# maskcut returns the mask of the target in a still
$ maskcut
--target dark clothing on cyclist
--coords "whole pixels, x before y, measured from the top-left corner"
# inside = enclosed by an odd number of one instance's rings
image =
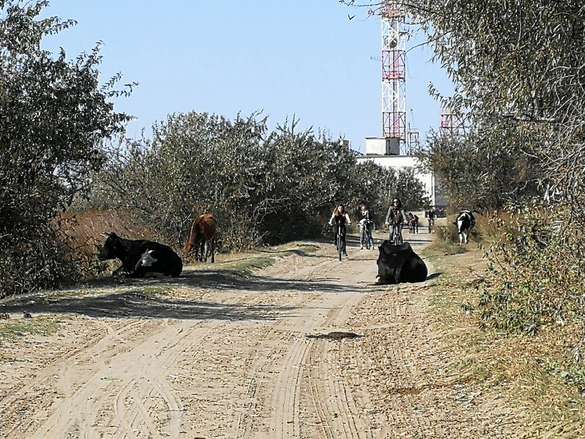
[[[394,225],[403,224],[405,218],[402,209],[394,206],[391,206],[388,211],[385,222],[386,222],[386,224]]]
[[[361,211],[362,217],[363,218],[359,221],[360,225],[365,226],[369,229],[370,231],[373,225],[373,220],[369,210],[366,209]]]
[[[343,214],[339,214],[333,213],[329,221],[329,225],[333,226],[335,223],[335,225],[339,225],[340,223],[346,225],[350,225],[351,223],[349,216],[347,213]]]
[[[418,230],[419,220],[418,216],[412,213],[408,213],[407,216],[410,233],[418,233]]]
[[[403,211],[400,206],[391,206],[388,211],[386,218],[385,223],[389,225],[390,233],[389,239],[395,244],[397,245],[402,243],[402,227],[406,217]]]
[[[329,225],[335,227],[335,231],[336,245],[337,243],[337,235],[341,232],[342,226],[344,230],[346,225],[350,225],[351,221],[347,213],[341,213],[335,210],[330,219]],[[343,252],[346,257],[347,255],[345,244],[345,238],[344,236]]]
[[[431,233],[434,225],[436,215],[436,211],[435,209],[431,209],[425,212],[425,217],[427,218],[428,232]]]
[[[373,248],[372,228],[374,223],[371,216],[370,211],[366,208],[362,208],[361,212],[362,218],[359,222],[360,228],[360,249],[363,249],[365,243],[367,248]]]
[[[369,222],[370,221],[372,221],[371,213],[370,213],[369,209],[366,209],[361,211],[362,216],[362,220],[364,220],[364,219]]]

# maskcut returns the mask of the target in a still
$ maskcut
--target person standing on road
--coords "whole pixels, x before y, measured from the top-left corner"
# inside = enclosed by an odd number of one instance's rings
[[[392,203],[392,204],[388,210],[385,221],[385,225],[389,226],[389,238],[391,242],[395,236],[396,240],[392,243],[397,244],[402,244],[402,230],[403,224],[405,220],[405,215],[402,209],[402,205],[400,199],[395,198]]]

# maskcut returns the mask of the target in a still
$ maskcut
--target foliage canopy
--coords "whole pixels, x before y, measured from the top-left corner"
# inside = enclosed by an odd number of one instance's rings
[[[76,194],[87,189],[90,175],[106,162],[102,142],[120,132],[129,116],[114,111],[112,99],[125,91],[115,89],[116,78],[104,86],[100,85],[98,67],[100,62],[99,47],[68,61],[64,51],[54,54],[42,48],[43,38],[71,27],[75,23],[54,17],[40,18],[47,1],[26,2],[7,0],[0,2],[0,276],[5,280],[2,294],[53,284],[61,279],[72,275],[70,268],[57,261],[63,261],[65,250],[56,243],[53,219],[58,211],[68,207]]]

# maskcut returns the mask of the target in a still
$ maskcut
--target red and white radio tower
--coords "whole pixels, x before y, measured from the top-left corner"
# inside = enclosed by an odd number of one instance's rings
[[[405,19],[403,9],[398,1],[387,1],[381,12],[382,16],[382,96],[382,115],[383,135],[389,145],[390,149],[399,153],[405,151],[407,138],[406,131],[407,124],[406,101],[406,40],[407,35],[403,30]]]
[[[441,114],[440,129],[441,134],[451,137],[458,137],[463,135],[465,131],[464,117],[452,112],[448,107],[444,107]]]

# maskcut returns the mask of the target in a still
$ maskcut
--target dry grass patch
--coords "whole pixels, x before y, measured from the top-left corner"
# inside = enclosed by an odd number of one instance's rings
[[[449,367],[451,373],[459,376],[461,381],[479,387],[483,393],[483,400],[498,400],[500,404],[508,406],[518,414],[519,428],[516,437],[580,437],[585,431],[585,421],[581,415],[585,410],[585,402],[578,384],[581,379],[581,369],[575,366],[570,357],[571,350],[577,343],[583,328],[579,325],[555,326],[544,327],[537,336],[517,335],[511,336],[492,330],[482,330],[479,307],[480,289],[484,281],[486,264],[477,250],[464,255],[437,257],[433,258],[436,268],[444,273],[435,286],[430,302],[435,325],[444,340],[451,344],[455,356]]]

